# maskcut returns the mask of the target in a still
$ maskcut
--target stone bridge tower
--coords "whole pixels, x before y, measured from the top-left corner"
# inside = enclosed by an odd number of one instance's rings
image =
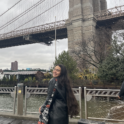
[[[107,4],[106,0],[69,0],[69,18],[67,22],[68,38],[68,46],[69,52],[71,55],[71,50],[75,48],[76,49],[78,49],[79,45],[78,46],[78,42],[80,42],[84,39],[82,38],[86,39],[90,37],[95,33],[96,29],[96,21],[94,17],[94,14],[92,13],[99,11],[107,9]]]

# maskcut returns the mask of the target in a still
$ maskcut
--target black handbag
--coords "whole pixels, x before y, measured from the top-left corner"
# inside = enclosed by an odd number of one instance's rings
[[[54,88],[50,97],[47,101],[47,104],[44,108],[44,109],[40,115],[39,118],[38,124],[48,124],[49,116],[49,109],[51,104],[53,100],[53,98],[55,94],[57,86],[57,79],[54,80],[56,80]]]

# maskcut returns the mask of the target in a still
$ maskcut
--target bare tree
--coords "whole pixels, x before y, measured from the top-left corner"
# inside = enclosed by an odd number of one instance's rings
[[[87,39],[88,40],[82,39],[84,40],[77,45],[81,46],[77,49],[72,50],[72,54],[79,60],[78,63],[78,67],[81,69],[86,68],[90,68],[88,67],[92,66],[96,68],[100,67],[99,66],[99,64],[101,64],[107,55],[107,53],[108,53],[111,42],[111,37],[112,33],[111,30],[102,28],[98,28],[95,34],[96,35],[94,35]]]
[[[124,45],[123,41],[124,39],[124,34],[122,30],[124,29],[124,20],[122,19],[119,20],[114,22],[110,25],[109,26],[101,27],[97,26],[97,27],[96,31],[94,35],[90,34],[92,35],[87,39],[84,38],[82,41],[83,42],[78,43],[78,48],[71,50],[71,53],[77,61],[78,65],[78,66],[80,69],[93,67],[98,68],[101,63],[103,62],[107,55],[113,51],[116,55],[120,55],[124,57]],[[123,40],[121,40],[115,39],[118,38],[122,38]],[[114,37],[112,36],[116,36],[116,37],[117,38]],[[107,28],[108,27],[110,28]],[[114,34],[116,35],[113,35]]]

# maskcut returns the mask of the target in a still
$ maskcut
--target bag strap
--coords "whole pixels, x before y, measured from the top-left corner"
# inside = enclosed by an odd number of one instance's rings
[[[57,86],[57,79],[55,79],[56,81],[54,86],[53,91],[50,98],[51,100],[49,106],[50,105],[51,105],[53,101],[53,97],[54,97],[56,92]],[[52,98],[52,99],[51,99],[51,98]]]

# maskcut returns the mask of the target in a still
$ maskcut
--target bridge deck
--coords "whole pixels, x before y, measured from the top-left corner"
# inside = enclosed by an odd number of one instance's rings
[[[51,45],[51,44],[55,37],[55,22],[53,23],[51,23],[43,25],[38,26],[25,29],[9,32],[4,34],[0,34],[0,48],[2,48],[14,46],[24,45],[36,43],[42,43],[47,45]],[[58,39],[62,39],[67,38],[67,29],[65,25],[65,21],[67,20],[62,20],[57,22],[56,23],[57,34],[56,38]]]

